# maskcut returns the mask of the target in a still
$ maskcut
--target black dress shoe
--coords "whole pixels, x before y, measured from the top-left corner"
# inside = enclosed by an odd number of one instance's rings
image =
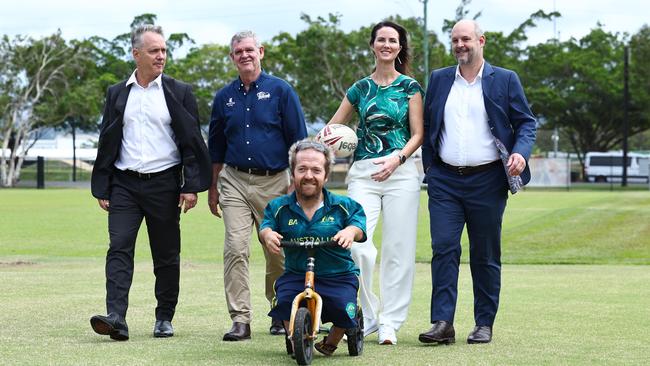
[[[92,329],[97,333],[103,335],[109,335],[111,339],[119,341],[125,341],[129,339],[128,328],[126,321],[123,317],[115,313],[111,313],[107,316],[97,315],[91,317],[90,322]]]
[[[239,341],[244,340],[252,338],[251,337],[250,325],[245,323],[237,322],[233,322],[232,326],[229,332],[225,333],[223,337],[223,341]]]
[[[469,335],[467,339],[467,343],[470,344],[483,343],[487,343],[491,342],[492,336],[492,326],[476,326],[473,330]]]
[[[160,338],[171,337],[174,335],[174,331],[171,322],[167,320],[156,320],[154,327],[153,334],[154,337]]]
[[[281,320],[272,319],[271,325],[269,330],[271,335],[282,335],[286,334],[286,332],[284,328],[283,321]]]
[[[455,331],[452,323],[445,321],[434,321],[432,328],[428,331],[419,335],[419,341],[423,343],[427,343],[450,344],[455,343]]]

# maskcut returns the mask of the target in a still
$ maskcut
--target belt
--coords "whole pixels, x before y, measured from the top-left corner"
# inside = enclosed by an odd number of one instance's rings
[[[470,175],[491,169],[491,168],[502,164],[500,160],[496,160],[492,162],[476,166],[455,166],[448,164],[441,160],[439,160],[439,164],[446,169],[451,171],[461,176]]]
[[[254,168],[245,168],[234,166],[230,166],[236,170],[247,173],[252,175],[263,176],[272,176],[277,174],[285,170],[286,169],[276,170],[270,170]]]
[[[172,167],[158,172],[148,173],[143,173],[131,170],[118,170],[121,172],[127,175],[138,178],[144,180],[149,180],[153,178],[167,173],[171,171],[174,171],[179,170],[180,166],[181,165],[177,165]]]

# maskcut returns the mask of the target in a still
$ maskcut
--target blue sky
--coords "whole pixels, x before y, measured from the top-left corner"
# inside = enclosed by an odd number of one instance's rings
[[[342,14],[341,26],[345,31],[374,23],[390,15],[397,14],[404,16],[423,16],[422,0],[248,0],[244,1],[206,0],[174,0],[140,1],[136,0],[86,1],[71,0],[43,1],[29,0],[7,1],[3,0],[0,15],[0,34],[22,34],[36,37],[52,33],[61,28],[65,38],[83,38],[93,35],[111,38],[128,30],[128,25],[135,15],[150,12],[158,15],[159,24],[163,26],[167,33],[186,32],[200,44],[209,42],[226,43],[234,32],[244,29],[254,29],[264,42],[283,30],[294,34],[305,28],[305,23],[300,20],[300,14],[305,13],[313,17],[326,15],[331,12]],[[482,15],[479,20],[485,30],[509,32],[540,8],[546,11],[558,10],[564,15],[555,23],[543,22],[534,30],[528,33],[532,43],[541,42],[553,36],[554,26],[562,40],[572,36],[580,38],[601,22],[608,31],[635,33],[649,20],[650,6],[647,2],[627,0],[608,1],[598,0],[473,0],[469,6],[472,15],[481,10]],[[443,18],[453,18],[459,1],[429,0],[428,10],[429,28],[440,35]]]

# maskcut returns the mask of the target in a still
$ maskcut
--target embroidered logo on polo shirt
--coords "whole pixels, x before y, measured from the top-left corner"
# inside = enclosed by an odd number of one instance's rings
[[[331,223],[335,222],[335,218],[332,216],[324,216],[321,221],[321,222],[326,223],[328,222]]]
[[[357,311],[356,310],[356,304],[350,302],[346,304],[346,312],[350,319],[354,319],[356,315]]]
[[[235,103],[232,99],[233,98],[229,98],[229,100],[226,104],[226,106],[231,107],[232,107],[236,104]]]
[[[270,93],[261,91],[263,92],[258,92],[257,95],[258,100],[269,99],[270,97]]]
[[[296,219],[289,219],[288,222],[288,226],[293,226],[298,224],[298,220]]]

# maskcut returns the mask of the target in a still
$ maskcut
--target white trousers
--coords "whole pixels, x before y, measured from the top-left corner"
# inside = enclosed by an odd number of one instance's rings
[[[348,173],[348,195],[363,206],[367,220],[367,241],[362,243],[354,243],[351,250],[354,261],[360,269],[360,301],[365,318],[380,325],[386,325],[398,330],[406,319],[410,302],[414,277],[417,222],[420,197],[420,183],[418,171],[413,159],[409,159],[395,170],[389,179],[383,182],[376,182],[370,178],[371,174],[380,169],[375,163],[376,159],[367,159],[354,162]],[[373,277],[377,253],[373,237],[380,213],[382,213],[382,230],[379,280],[380,298],[373,293]]]

